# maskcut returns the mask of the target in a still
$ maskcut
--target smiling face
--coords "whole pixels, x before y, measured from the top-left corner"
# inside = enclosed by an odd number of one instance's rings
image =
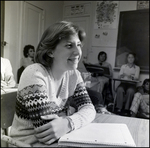
[[[35,54],[34,49],[30,48],[28,51],[28,57],[29,57],[33,58],[34,56],[34,52]]]
[[[53,53],[54,59],[53,57],[53,62],[52,67],[57,66],[57,68],[58,68],[64,71],[76,69],[78,66],[79,60],[81,59],[82,53],[81,46],[82,44],[77,35],[71,35],[69,39],[62,39],[58,45],[56,47]]]

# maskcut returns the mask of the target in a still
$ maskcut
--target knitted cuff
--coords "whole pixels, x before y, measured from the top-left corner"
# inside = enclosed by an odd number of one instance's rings
[[[71,129],[71,131],[70,132],[74,130],[75,129],[74,124],[72,120],[68,115],[66,118],[69,122]]]

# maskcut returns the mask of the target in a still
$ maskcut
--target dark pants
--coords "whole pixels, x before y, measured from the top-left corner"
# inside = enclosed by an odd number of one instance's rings
[[[100,105],[104,106],[104,102],[102,94],[96,91],[92,90],[88,88],[87,89],[88,93],[94,106],[96,105]]]
[[[117,93],[116,100],[117,98],[116,103],[116,108],[121,109],[123,108],[123,104],[125,103],[124,109],[127,110],[129,110],[134,96],[136,90],[136,86],[135,84],[125,83],[121,83],[118,87],[117,89]]]

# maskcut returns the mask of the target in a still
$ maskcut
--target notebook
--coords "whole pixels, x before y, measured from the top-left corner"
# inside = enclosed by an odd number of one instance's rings
[[[59,146],[63,146],[80,147],[106,147],[136,147],[136,146],[133,139],[131,134],[126,124],[108,123],[91,123],[86,126],[66,134],[59,139],[58,144]]]

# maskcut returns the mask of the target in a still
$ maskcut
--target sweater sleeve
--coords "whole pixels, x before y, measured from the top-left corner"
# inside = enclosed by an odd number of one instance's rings
[[[138,80],[139,78],[140,71],[140,67],[138,66],[136,66],[136,71],[134,77],[135,80]]]
[[[43,115],[52,114],[57,113],[55,109],[57,108],[58,113],[59,111],[59,109],[53,101],[52,102],[50,96],[48,96],[48,88],[46,80],[47,81],[48,81],[47,77],[48,77],[46,73],[42,67],[35,65],[31,65],[33,66],[29,66],[23,71],[22,76],[20,80],[17,97],[16,106],[16,113],[18,117],[31,121],[34,127],[39,127],[49,122],[50,121],[42,120],[41,117]]]
[[[78,78],[78,83],[76,87],[75,91],[72,97],[73,100],[75,104],[78,109],[73,115],[69,116],[72,128],[72,130],[74,130],[82,127],[93,121],[95,117],[96,113],[95,109],[92,103],[85,86],[81,77],[81,75],[79,75]]]
[[[124,66],[126,65],[122,65],[119,73],[119,79],[120,77],[124,72]]]

